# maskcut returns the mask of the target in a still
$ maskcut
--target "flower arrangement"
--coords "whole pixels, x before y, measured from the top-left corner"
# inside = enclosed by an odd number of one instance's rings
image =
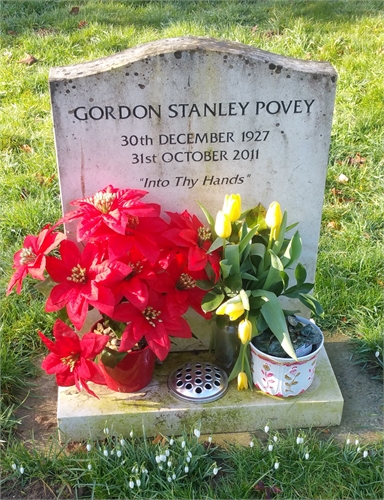
[[[21,293],[23,281],[27,275],[42,282],[39,287],[47,296],[45,312],[59,312],[60,318],[55,321],[53,330],[54,342],[39,331],[39,336],[51,352],[44,360],[42,366],[47,373],[56,375],[57,384],[61,386],[75,386],[97,397],[88,385],[89,381],[98,384],[106,384],[99,362],[114,367],[132,350],[147,345],[160,361],[165,359],[171,347],[171,337],[191,338],[191,329],[183,316],[190,306],[207,319],[212,313],[202,311],[201,304],[205,291],[197,287],[197,282],[215,282],[219,276],[219,253],[207,250],[211,247],[211,233],[195,216],[186,211],[179,213],[167,213],[168,219],[162,218],[160,205],[141,201],[148,192],[134,189],[118,189],[110,185],[90,197],[73,201],[74,210],[67,213],[54,226],[46,225],[37,236],[30,235],[25,238],[23,248],[14,255],[14,271],[7,289],[7,295],[15,288],[17,293]],[[93,309],[99,312],[102,319],[97,328],[80,337],[78,331],[82,329],[88,313]],[[60,225],[77,220],[77,243],[69,239],[66,234],[57,230]]]
[[[289,332],[290,328],[286,318],[297,311],[286,311],[279,297],[298,300],[317,316],[323,316],[323,309],[317,300],[309,294],[314,284],[306,282],[307,274],[303,265],[298,261],[302,250],[302,242],[299,232],[295,231],[290,238],[285,235],[298,224],[287,226],[287,212],[282,213],[279,202],[272,202],[267,211],[261,204],[242,213],[240,195],[225,195],[223,207],[217,214],[215,220],[205,208],[203,208],[215,238],[209,251],[221,250],[220,275],[217,281],[207,286],[208,291],[202,300],[202,307],[205,312],[216,312],[216,322],[221,323],[223,317],[238,323],[238,336],[241,342],[238,358],[229,377],[229,381],[237,376],[238,390],[247,389],[252,379],[249,361],[249,345],[253,338],[269,330],[290,358],[297,359]],[[293,286],[289,286],[288,269],[293,274],[296,282]]]

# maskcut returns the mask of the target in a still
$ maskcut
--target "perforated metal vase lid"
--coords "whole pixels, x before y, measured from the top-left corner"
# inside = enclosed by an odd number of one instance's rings
[[[177,368],[169,377],[168,382],[168,386],[172,394],[181,400],[196,403],[203,403],[215,401],[224,395],[228,387],[228,378],[226,373],[219,367],[209,363],[196,361],[198,362],[188,363]]]

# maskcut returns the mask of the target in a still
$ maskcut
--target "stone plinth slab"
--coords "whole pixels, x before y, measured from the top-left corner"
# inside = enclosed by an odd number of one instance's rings
[[[168,436],[181,434],[184,430],[189,431],[200,421],[203,433],[218,433],[251,432],[264,427],[267,422],[275,429],[327,426],[340,425],[343,407],[343,399],[327,355],[323,347],[318,357],[315,377],[312,385],[306,392],[298,396],[284,399],[269,397],[257,391],[238,391],[235,381],[231,382],[228,390],[222,398],[214,402],[201,404],[183,402],[170,394],[167,384],[168,376],[177,367],[187,362],[206,361],[213,362],[212,355],[207,352],[172,353],[161,366],[157,366],[152,383],[140,392],[130,394],[116,393],[102,386],[94,386],[90,384],[99,396],[99,400],[84,392],[78,393],[75,387],[59,389],[58,406],[58,423],[63,440],[68,439],[75,441],[104,438],[103,429],[107,426],[115,435],[128,435],[131,430],[137,435],[142,435],[144,426],[146,435],[151,437],[160,433]]]

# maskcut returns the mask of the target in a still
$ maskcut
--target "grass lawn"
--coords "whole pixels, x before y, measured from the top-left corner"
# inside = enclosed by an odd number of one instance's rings
[[[7,444],[3,475],[6,481],[16,480],[23,486],[40,477],[64,498],[68,490],[61,485],[84,486],[84,494],[94,491],[94,498],[106,498],[110,487],[117,498],[111,479],[102,470],[103,450],[99,451],[101,461],[92,456],[93,469],[89,472],[84,449],[68,459],[63,452],[52,451],[52,456],[47,458],[25,451],[13,436],[12,405],[18,403],[34,371],[30,358],[43,351],[36,330],[50,332],[54,318],[44,312],[44,301],[31,283],[25,283],[22,298],[15,293],[5,298],[6,287],[12,272],[13,254],[20,248],[27,234],[36,234],[43,225],[56,221],[61,214],[48,87],[49,68],[93,60],[151,40],[189,35],[207,36],[237,41],[280,54],[308,60],[331,61],[339,74],[317,267],[315,293],[327,312],[320,327],[331,332],[341,331],[354,340],[357,358],[377,374],[383,365],[384,297],[384,65],[384,4],[382,0],[246,1],[115,1],[85,0],[76,2],[3,0],[1,8],[0,90],[1,106],[0,225],[1,341],[2,397],[1,402],[2,428]],[[252,487],[266,471],[265,486],[283,489],[285,498],[381,498],[377,479],[380,463],[378,452],[370,452],[365,461],[361,452],[325,444],[310,436],[316,459],[308,462],[304,451],[285,467],[274,469],[274,462],[288,456],[296,438],[291,437],[283,451],[271,461],[265,448],[250,458],[251,449],[231,449],[230,457],[221,462],[220,452],[209,452],[204,467],[197,466],[193,481],[186,480],[182,489],[172,489],[167,479],[159,475],[148,491],[160,498],[192,497],[240,498],[263,497],[267,492]],[[129,486],[130,478],[121,478],[121,489],[127,497],[143,498],[138,490]],[[225,464],[217,475],[212,475],[213,462]],[[105,458],[109,472],[115,469],[111,456]],[[266,465],[255,472],[247,462]],[[233,478],[244,468],[239,480]],[[310,202],[303,196],[303,207]],[[31,65],[30,55],[38,61]],[[26,474],[20,474],[20,466],[24,467]],[[325,461],[335,466],[327,469]]]

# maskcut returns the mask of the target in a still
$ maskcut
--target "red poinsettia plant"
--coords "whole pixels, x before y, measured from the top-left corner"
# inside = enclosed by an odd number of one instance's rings
[[[211,233],[196,216],[186,211],[179,213],[166,212],[162,217],[160,205],[141,201],[148,192],[135,189],[118,189],[110,185],[90,197],[73,201],[71,205],[77,208],[67,213],[54,226],[46,225],[38,236],[29,235],[25,238],[23,248],[14,255],[14,272],[7,289],[7,295],[15,288],[17,293],[21,293],[23,280],[28,275],[43,282],[47,298],[45,312],[60,312],[62,319],[56,320],[53,330],[54,342],[39,331],[40,338],[51,352],[44,360],[42,366],[50,374],[55,374],[59,386],[75,386],[96,396],[87,383],[105,384],[105,379],[98,363],[100,359],[113,365],[121,361],[130,350],[147,344],[160,361],[165,359],[171,347],[171,337],[190,338],[192,334],[190,327],[183,316],[190,307],[207,319],[211,314],[202,311],[201,303],[206,291],[197,286],[198,282],[215,282],[219,276],[219,254],[208,251],[212,242]],[[94,309],[100,312],[102,328],[79,335],[89,312]],[[77,221],[76,243],[58,229],[59,225]]]

